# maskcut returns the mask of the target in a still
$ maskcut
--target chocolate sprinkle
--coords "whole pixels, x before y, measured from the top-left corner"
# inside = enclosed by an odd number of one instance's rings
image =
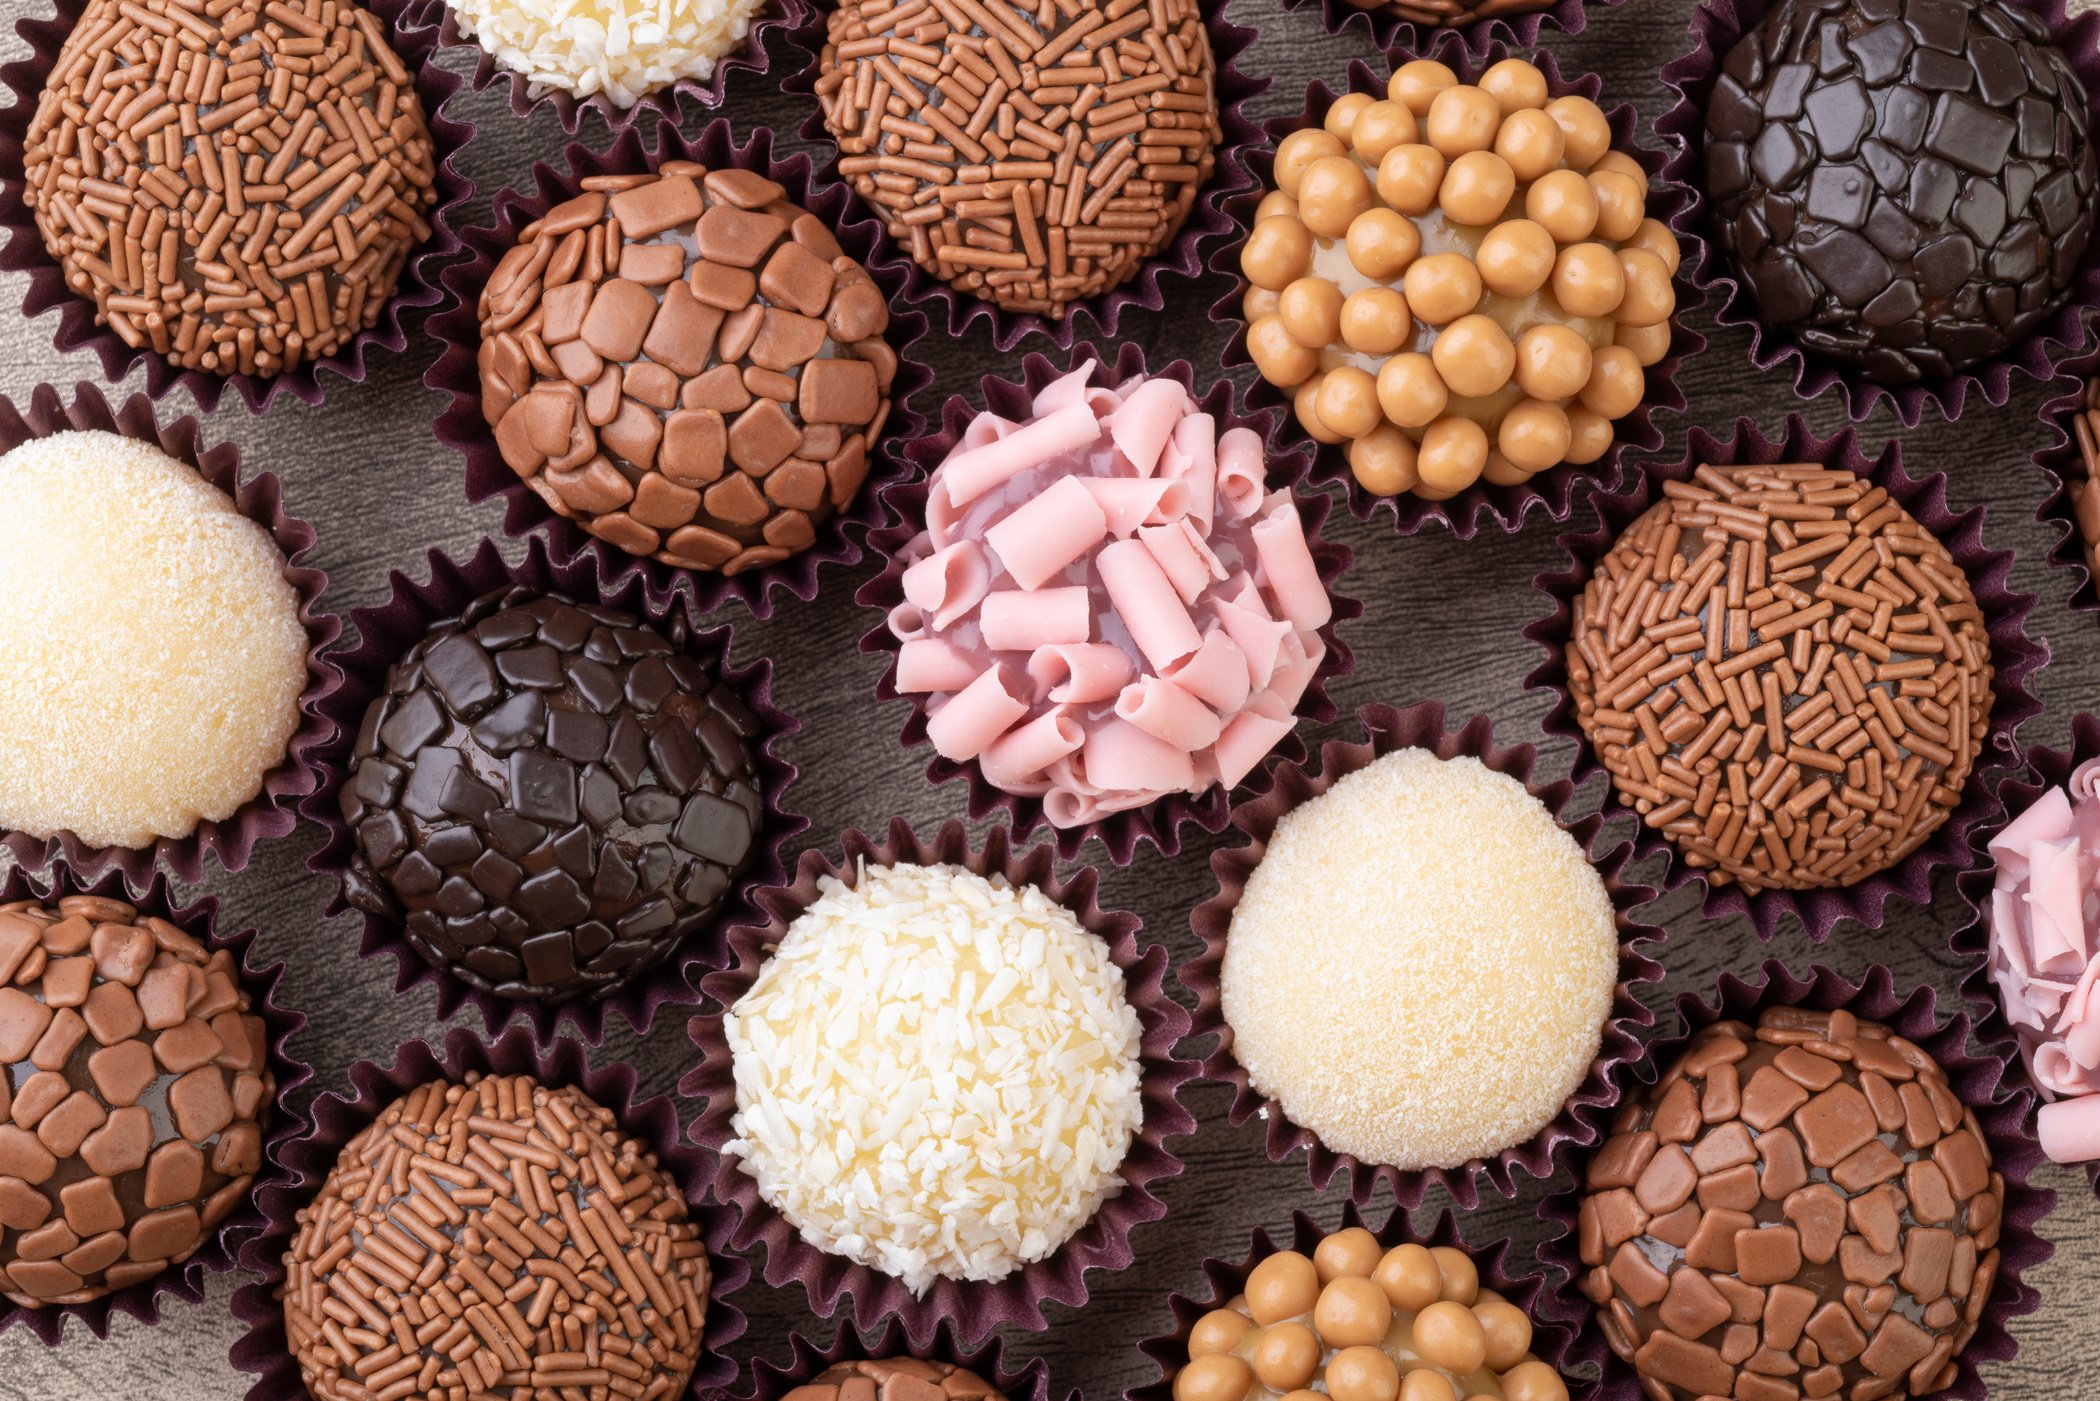
[[[335,353],[356,334],[376,324],[413,249],[431,234],[424,216],[435,200],[433,145],[413,82],[374,15],[347,0],[91,0],[48,77],[24,147],[25,199],[72,290],[95,301],[98,319],[134,349],[148,346],[180,367],[224,374],[271,375]]]
[[[710,1284],[707,1250],[678,1190],[643,1143],[623,1136],[612,1113],[573,1088],[546,1088],[526,1076],[468,1078],[464,1085],[433,1081],[392,1104],[347,1146],[314,1201],[299,1211],[282,1290],[286,1333],[307,1388],[320,1401],[401,1401],[408,1396],[505,1397],[512,1401],[572,1401],[581,1397],[652,1401],[682,1396],[698,1358]]]
[[[752,767],[758,722],[732,688],[683,651],[683,623],[661,634],[626,613],[516,587],[483,595],[458,618],[441,622],[388,672],[386,692],[365,713],[340,801],[357,846],[344,882],[352,906],[402,925],[408,941],[430,963],[496,996],[555,1000],[583,994],[603,997],[666,957],[685,937],[710,923],[755,851],[766,814]]]
[[[1803,1397],[1864,1401],[1922,1395],[1952,1384],[1958,1355],[1975,1333],[1998,1272],[2005,1189],[1973,1112],[1959,1102],[1932,1056],[1888,1028],[1839,1012],[1774,1007],[1755,1028],[1731,1020],[1708,1028],[1652,1091],[1622,1109],[1613,1134],[1591,1162],[1577,1224],[1582,1292],[1597,1305],[1602,1333],[1656,1401],[1720,1395],[1744,1401],[1797,1401]]]
[[[1193,0],[1045,0],[1020,8],[1002,0],[848,0],[831,13],[816,92],[842,157],[838,168],[920,266],[959,289],[1010,310],[1061,318],[1065,307],[1122,284],[1177,233],[1211,172],[1220,132],[1214,87],[1214,61],[1200,8]]]
[[[252,1012],[231,951],[212,951],[174,925],[119,901],[76,894],[49,906],[29,899],[0,905],[0,1060],[12,1068],[0,1082],[0,1294],[25,1307],[83,1303],[143,1281],[189,1258],[223,1219],[246,1199],[263,1159],[263,1133],[276,1095],[264,1022]]]
[[[1792,331],[1803,344],[1891,385],[1957,373],[2019,343],[2066,300],[2092,231],[2096,176],[2086,92],[2040,19],[1999,0],[1784,0],[1727,54],[1706,108],[1706,173],[1719,246],[1738,263],[1766,323]]]
[[[1957,806],[1988,729],[1993,671],[1986,628],[1968,581],[1943,545],[1877,486],[1852,473],[1804,464],[1698,468],[1689,482],[1664,482],[1664,498],[1622,533],[1576,602],[1566,665],[1578,721],[1626,801],[1716,883],[1740,882],[1746,891],[1841,887],[1888,868],[1920,846]]]

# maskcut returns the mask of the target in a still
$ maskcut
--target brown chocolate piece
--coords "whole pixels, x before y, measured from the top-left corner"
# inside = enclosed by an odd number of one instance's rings
[[[1755,1027],[1730,1020],[1707,1029],[1651,1093],[1625,1106],[1588,1174],[1579,1230],[1583,1292],[1599,1307],[1606,1337],[1658,1401],[1717,1396],[1755,1401],[1831,1397],[1851,1401],[1924,1395],[1950,1384],[1997,1270],[1996,1238],[2005,1192],[1973,1113],[1959,1109],[1942,1071],[1923,1051],[1886,1028],[1848,1015],[1776,1007]],[[1679,1172],[1665,1152],[1694,1163],[1707,1144],[1749,1136],[1757,1164],[1704,1175],[1680,1213],[1691,1214],[1690,1234],[1630,1226],[1624,1212],[1626,1163],[1654,1138],[1664,1107],[1690,1092],[1710,1104],[1716,1084],[1743,1085],[1737,1116],[1707,1124],[1690,1148],[1659,1150],[1642,1175],[1659,1201],[1675,1199]],[[1868,1084],[1900,1082],[1954,1109],[1952,1131],[1924,1145],[1905,1140],[1902,1117],[1879,1118]],[[1755,1190],[1738,1194],[1723,1177],[1754,1172]]]
[[[505,461],[555,511],[619,548],[679,567],[735,574],[779,560],[815,542],[815,527],[849,504],[866,476],[869,451],[886,422],[897,357],[886,341],[888,304],[863,267],[842,254],[829,230],[758,173],[672,160],[653,175],[587,178],[582,193],[526,228],[496,267],[480,299],[482,410]],[[786,470],[805,488],[781,493],[769,478]]]
[[[299,1211],[282,1290],[287,1342],[316,1401],[364,1401],[420,1377],[418,1395],[501,1395],[517,1401],[586,1396],[678,1397],[684,1393],[700,1349],[711,1278],[707,1248],[678,1188],[643,1142],[624,1136],[612,1113],[572,1087],[546,1088],[527,1076],[469,1077],[465,1085],[438,1081],[411,1090],[350,1141],[314,1200]]]
[[[1851,472],[1806,464],[1699,468],[1621,534],[1576,603],[1566,660],[1577,719],[1624,800],[1716,884],[1739,883],[1745,891],[1844,887],[1894,866],[1927,841],[1958,805],[1990,728],[1993,669],[1986,623],[1968,580],[1943,545],[1879,487]],[[1866,1093],[1854,1080],[1842,1115],[1831,1118],[1812,1099],[1799,1120],[1812,1165],[1829,1168],[1864,1139],[1820,1158],[1818,1125],[1852,1121]],[[1804,1048],[1774,1064],[1813,1096],[1838,1077]],[[1770,1080],[1759,1092],[1757,1113],[1771,1114],[1788,1096]]]
[[[375,325],[414,249],[430,235],[425,216],[435,202],[435,157],[412,75],[394,55],[382,22],[350,0],[323,6],[228,0],[205,7],[166,0],[90,0],[49,75],[24,146],[25,199],[71,289],[95,302],[97,317],[131,347],[148,347],[181,367],[223,374],[272,375],[339,352],[358,332]]]
[[[1006,1401],[1004,1394],[978,1374],[945,1361],[897,1358],[849,1361],[833,1364],[812,1380],[788,1392],[780,1401],[980,1401]]]
[[[275,1100],[275,1081],[260,1052],[268,1040],[228,950],[211,951],[176,926],[117,900],[75,894],[48,906],[32,900],[0,905],[0,935],[13,981],[0,992],[0,1028],[12,1066],[0,1082],[0,1293],[23,1307],[83,1303],[187,1261],[248,1190],[262,1162],[262,1134]],[[142,1002],[157,1011],[157,1026],[141,1019]]]

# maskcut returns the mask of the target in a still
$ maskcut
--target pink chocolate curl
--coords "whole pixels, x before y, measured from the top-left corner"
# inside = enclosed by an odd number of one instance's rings
[[[928,527],[907,549],[906,596],[915,607],[892,614],[892,630],[911,641],[909,676],[900,656],[899,687],[930,695],[928,734],[944,758],[977,761],[985,781],[1007,792],[1039,797],[1052,824],[1073,827],[1177,793],[1238,784],[1291,731],[1294,708],[1326,650],[1317,632],[1333,614],[1290,494],[1266,491],[1263,442],[1245,428],[1222,434],[1177,381],[1141,377],[1112,389],[1091,384],[1098,367],[1090,363],[1042,390],[1029,422],[981,421],[932,473]]]

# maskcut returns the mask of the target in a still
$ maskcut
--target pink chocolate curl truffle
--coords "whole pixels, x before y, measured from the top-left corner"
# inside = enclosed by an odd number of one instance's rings
[[[2072,1163],[2100,1157],[2100,911],[2100,759],[2082,765],[2070,775],[2069,791],[2051,788],[1989,843],[1997,871],[1990,918],[1990,971],[2038,1088],[2048,1100],[2039,1113],[2040,1145],[2053,1160]]]
[[[1289,491],[1266,492],[1263,442],[1246,427],[1223,432],[1175,380],[1139,377],[1115,389],[1091,386],[1092,360],[1039,393],[1025,424],[981,412],[933,475],[923,530],[905,550],[904,596],[889,622],[901,643],[897,688],[928,696],[928,736],[944,758],[977,761],[987,782],[1009,793],[1040,798],[1051,823],[1069,828],[1179,792],[1236,786],[1294,725],[1294,711],[1325,653],[1318,631],[1332,613]]]

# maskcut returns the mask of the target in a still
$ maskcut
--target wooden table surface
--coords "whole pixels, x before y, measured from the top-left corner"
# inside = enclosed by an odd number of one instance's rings
[[[205,431],[240,444],[246,468],[276,471],[291,510],[316,524],[330,607],[341,612],[381,600],[389,568],[419,570],[430,546],[464,557],[485,534],[501,534],[499,505],[464,501],[460,460],[429,433],[442,399],[419,382],[436,349],[416,320],[406,353],[380,357],[361,386],[330,378],[327,402],[312,410],[291,401],[259,419],[230,394]],[[1326,531],[1357,554],[1342,584],[1367,610],[1344,634],[1358,656],[1354,673],[1331,689],[1346,718],[1311,739],[1349,733],[1355,706],[1441,699],[1455,715],[1489,714],[1499,741],[1536,740],[1551,697],[1521,687],[1540,654],[1520,630],[1547,609],[1529,580],[1558,561],[1554,524],[1535,514],[1519,534],[1458,541],[1436,527],[1408,539],[1337,509]],[[1200,1285],[1203,1258],[1243,1254],[1254,1227],[1286,1225],[1294,1208],[1334,1220],[1343,1198],[1311,1190],[1302,1159],[1269,1163],[1258,1124],[1228,1127],[1221,1087],[1200,1084],[1187,1097],[1203,1128],[1179,1146],[1187,1171],[1164,1186],[1168,1220],[1138,1229],[1133,1268],[1095,1277],[1085,1316],[1053,1306],[1049,1332],[1009,1339],[1010,1358],[1047,1357],[1055,1395],[1107,1401],[1156,1374],[1136,1344],[1171,1327],[1167,1294]],[[882,663],[855,650],[872,616],[852,601],[868,566],[827,572],[813,605],[788,600],[769,624],[755,624],[732,604],[737,658],[773,657],[778,701],[806,726],[785,751],[802,769],[789,804],[812,819],[805,840],[827,844],[845,827],[877,828],[897,813],[926,825],[960,812],[960,789],[923,781],[924,754],[898,744],[903,706],[870,702]],[[2100,619],[2067,608],[2076,576],[2047,561],[2058,528],[2035,518],[2051,482],[2028,458],[2047,439],[2038,412],[2055,391],[2023,379],[2003,409],[1974,397],[1961,422],[1906,430],[1885,409],[1860,428],[1870,449],[1896,436],[1911,470],[1945,472],[1954,509],[1986,505],[1985,543],[2017,552],[2014,587],[2038,595],[2030,626],[2054,654],[2034,683],[2046,711],[2021,731],[2024,742],[2060,745],[2100,682]],[[340,1088],[358,1059],[391,1060],[398,1042],[442,1032],[429,986],[396,998],[392,960],[359,961],[357,921],[323,917],[330,882],[304,870],[319,833],[306,826],[260,849],[247,871],[206,882],[224,900],[223,927],[259,926],[258,958],[290,962],[279,997],[311,1019],[292,1049],[317,1069],[312,1088]],[[236,1277],[212,1276],[203,1303],[170,1305],[157,1331],[120,1318],[105,1342],[75,1325],[52,1350],[18,1327],[0,1335],[0,1399],[153,1397],[166,1401],[235,1401],[250,1382],[226,1358],[241,1329],[226,1308]],[[1950,994],[1962,976],[1947,943],[1966,915],[1949,878],[1940,879],[1932,907],[1897,906],[1879,931],[1844,924],[1827,944],[1812,947],[1792,924],[1766,946],[1744,920],[1704,922],[1689,895],[1650,906],[1645,917],[1670,929],[1659,1008],[1773,955],[1799,971],[1818,961],[1856,978],[1875,962]],[[2041,1310],[2013,1321],[2018,1358],[1984,1369],[1996,1397],[2100,1397],[2100,1315],[2093,1309],[2100,1208],[2083,1174],[2045,1168],[2034,1180],[2061,1195],[2042,1227],[2057,1253],[2027,1277],[2042,1293]],[[1585,34],[1545,36],[1563,71],[1601,73],[1606,101],[1637,104],[1646,142],[1669,97],[1656,73],[1683,49],[1690,0],[1635,0],[1592,14]],[[1256,119],[1298,112],[1309,81],[1339,82],[1349,57],[1378,58],[1367,38],[1326,34],[1314,3],[1287,13],[1273,0],[1229,0],[1229,17],[1261,33],[1240,68],[1275,80],[1250,106]],[[1752,369],[1745,333],[1718,330],[1704,311],[1691,318],[1710,344],[1678,377],[1691,411],[1659,419],[1672,455],[1692,422],[1723,433],[1742,414],[1773,433],[1796,403],[1789,378]],[[1144,848],[1130,869],[1108,873],[1103,899],[1139,913],[1179,960],[1194,951],[1186,914],[1213,889],[1206,857],[1218,841],[1199,837],[1171,862]],[[549,110],[516,122],[498,89],[457,99],[452,112],[483,125],[460,162],[480,190],[473,212],[565,141]],[[22,277],[0,274],[0,392],[22,399],[37,383],[103,382],[95,357],[52,350],[58,317],[21,319]],[[1170,281],[1165,314],[1133,317],[1124,329],[1155,365],[1184,356],[1209,375],[1225,340],[1206,315],[1224,283]],[[774,1291],[756,1279],[735,1297],[751,1323],[734,1356],[785,1359],[791,1331],[828,1341],[836,1324],[812,1318],[798,1289]],[[670,1014],[644,1039],[615,1026],[600,1056],[634,1063],[646,1092],[669,1091],[689,1061],[682,1017]],[[937,371],[933,396],[975,392],[977,375],[1015,361],[995,351],[981,323],[961,339],[933,336],[912,351]],[[808,101],[739,72],[724,110],[740,134],[769,124],[791,150]],[[1545,1182],[1467,1215],[1463,1227],[1476,1242],[1510,1235],[1528,1260]],[[1844,427],[1843,408],[1830,396],[1800,408],[1819,434]],[[49,13],[49,0],[0,0],[0,18]],[[1571,746],[1545,741],[1542,773],[1566,773]],[[606,129],[590,116],[582,139],[603,147]],[[0,62],[25,50],[7,25]],[[1595,520],[1579,501],[1572,525]],[[178,391],[170,414],[194,409]],[[688,133],[706,119],[688,107]]]

